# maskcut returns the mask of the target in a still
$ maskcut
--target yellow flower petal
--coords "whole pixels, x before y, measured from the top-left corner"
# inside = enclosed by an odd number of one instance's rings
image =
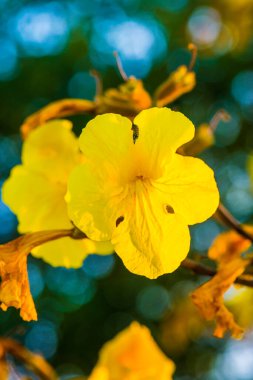
[[[67,120],[54,120],[49,122],[48,122],[32,132],[27,140],[24,142],[22,154],[22,161],[25,166],[31,170],[34,170],[35,172],[44,174],[46,177],[55,182],[66,183],[68,175],[72,169],[80,160],[78,142],[75,136],[71,130],[73,125]]]
[[[90,254],[109,254],[113,252],[113,248],[110,242],[94,242],[89,239],[75,240],[69,237],[46,243],[32,250],[33,256],[40,258],[49,263],[53,266],[62,266],[66,268],[80,268],[82,265],[85,258]]]
[[[88,378],[88,380],[110,380],[110,374],[107,368],[103,366],[99,366],[99,367],[94,368],[91,375]]]
[[[195,129],[191,121],[185,116],[182,113],[173,111],[167,108],[153,108],[142,111],[134,120],[134,123],[139,127],[139,136],[136,142],[136,148],[144,153],[146,160],[155,165],[163,166],[164,162],[168,162],[171,157],[171,154],[175,152],[180,146],[191,140],[194,136]]]
[[[219,203],[219,194],[212,169],[207,166],[202,160],[191,157],[186,157],[176,154],[164,172],[164,176],[157,181],[156,186],[161,192],[160,196],[166,200],[173,208],[176,214],[180,215],[188,225],[203,222],[213,214],[217,208]]]
[[[70,176],[68,184],[68,192],[66,198],[68,204],[70,217],[78,228],[87,234],[88,237],[94,240],[110,240],[112,233],[112,225],[109,216],[112,210],[109,206],[109,201],[115,191],[111,185],[110,178],[107,177],[107,181],[104,181],[103,172],[100,176],[101,169],[97,167],[97,174],[92,167],[87,164],[83,164],[75,168]]]
[[[152,337],[149,330],[144,326],[139,325],[137,322],[133,322],[130,326],[121,332],[113,339],[104,345],[100,352],[98,362],[90,377],[87,379],[92,380],[110,380],[144,380],[148,379],[157,380],[172,380],[172,376],[176,367],[173,362],[163,354]]]
[[[133,140],[132,123],[128,118],[113,114],[107,114],[103,115],[100,115],[91,120],[83,130],[80,139],[80,147],[85,157],[96,166],[96,170],[100,169],[101,166],[111,178],[115,171],[117,172],[126,163],[129,152],[133,145]]]
[[[138,185],[139,189],[136,190],[136,197],[134,207],[129,214],[122,213],[123,219],[114,230],[112,242],[118,255],[120,256],[124,264],[131,272],[151,278],[156,278],[161,275],[172,272],[179,267],[180,263],[186,256],[189,250],[190,244],[190,237],[188,228],[181,218],[175,214],[168,212],[168,205],[159,198],[159,193],[155,191],[148,195],[140,188],[144,185],[140,182]],[[128,203],[132,203],[130,199]]]
[[[65,186],[51,182],[44,176],[36,172],[33,172],[24,165],[14,167],[10,176],[4,184],[2,191],[2,199],[11,209],[17,216],[19,221],[19,232],[23,233],[48,229],[61,228],[69,228],[73,227],[67,214],[67,207],[64,198],[66,190],[66,184]]]

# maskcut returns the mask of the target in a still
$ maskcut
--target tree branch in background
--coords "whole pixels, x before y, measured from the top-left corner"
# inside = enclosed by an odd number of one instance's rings
[[[217,273],[216,269],[214,269],[208,266],[199,263],[191,259],[186,258],[181,264],[181,267],[192,270],[195,274],[202,275],[212,277],[216,275]],[[236,279],[235,283],[246,286],[251,287],[253,287],[253,279],[249,279],[249,275],[241,275]]]
[[[253,243],[253,236],[245,230],[238,220],[235,219],[232,215],[225,207],[221,202],[215,214],[216,219],[221,223],[230,228],[234,230],[239,234]]]

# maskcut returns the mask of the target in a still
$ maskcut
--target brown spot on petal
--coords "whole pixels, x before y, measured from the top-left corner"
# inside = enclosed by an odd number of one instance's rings
[[[116,221],[116,227],[118,227],[120,223],[122,223],[124,221],[124,217],[122,216],[120,216]]]
[[[173,208],[171,207],[173,206],[167,205],[166,204],[166,208],[165,206],[167,213],[171,214],[175,214],[175,212]]]

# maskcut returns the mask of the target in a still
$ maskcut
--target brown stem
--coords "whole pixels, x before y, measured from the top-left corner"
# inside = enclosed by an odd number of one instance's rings
[[[215,214],[215,216],[217,219],[228,227],[233,229],[240,234],[240,235],[249,240],[253,243],[253,236],[245,230],[242,226],[232,215],[225,207],[221,202]]]
[[[181,264],[181,267],[192,270],[194,273],[211,277],[215,276],[218,272],[216,270],[207,266],[194,261],[194,260],[186,258]],[[253,287],[253,280],[246,278],[246,276],[241,275],[236,279],[235,283],[246,286],[251,287]]]

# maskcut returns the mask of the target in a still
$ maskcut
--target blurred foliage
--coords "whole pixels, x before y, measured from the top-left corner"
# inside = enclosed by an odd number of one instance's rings
[[[117,69],[112,52],[116,50],[120,55],[126,73],[143,79],[146,88],[152,93],[167,77],[171,71],[183,64],[188,65],[191,56],[186,47],[190,41],[198,45],[199,53],[196,65],[197,85],[195,89],[175,102],[172,108],[179,109],[197,125],[209,122],[217,110],[224,108],[231,114],[231,120],[226,123],[221,122],[216,131],[216,145],[201,155],[215,171],[223,202],[241,222],[253,222],[253,201],[247,164],[253,141],[253,0],[93,0],[32,1],[18,0],[0,0],[0,185],[7,177],[12,166],[20,162],[20,146],[19,127],[26,116],[52,101],[69,97],[93,99],[95,92],[95,82],[88,72],[94,68],[101,73],[104,89],[117,86],[123,82]],[[253,335],[249,333],[243,342],[233,342],[229,339],[217,340],[211,336],[212,327],[206,329],[185,298],[203,279],[182,269],[153,281],[126,272],[117,256],[100,257],[93,255],[86,259],[81,270],[54,268],[35,258],[29,257],[29,276],[38,311],[39,321],[31,324],[21,321],[15,309],[0,314],[0,334],[17,339],[33,351],[42,353],[64,379],[89,373],[95,364],[102,344],[135,320],[148,326],[161,347],[176,362],[175,380],[252,380]],[[192,256],[197,251],[204,256],[210,244],[222,229],[214,220],[192,227]],[[3,243],[17,236],[15,216],[0,202],[0,239]],[[72,117],[77,135],[88,120],[88,116]],[[15,370],[21,374],[24,370],[19,364]],[[178,342],[170,331],[178,331]]]

